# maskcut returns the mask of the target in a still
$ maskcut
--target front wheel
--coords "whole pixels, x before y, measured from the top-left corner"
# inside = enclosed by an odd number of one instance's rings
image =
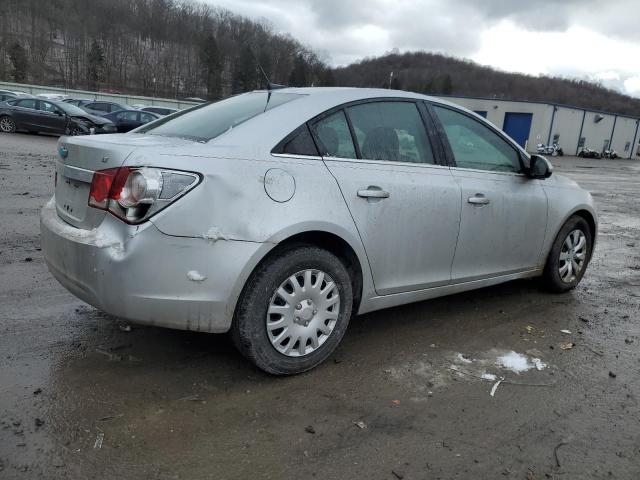
[[[585,272],[591,258],[593,242],[591,229],[585,219],[579,216],[573,216],[567,221],[558,234],[548,256],[543,275],[543,280],[546,287],[553,292],[563,293],[573,289],[579,284]]]
[[[318,247],[302,245],[281,252],[269,258],[251,275],[241,295],[232,326],[232,337],[240,352],[259,368],[268,373],[278,375],[288,375],[300,373],[311,369],[323,362],[335,349],[343,337],[348,325],[352,309],[353,295],[351,279],[345,266],[340,259],[331,253]]]

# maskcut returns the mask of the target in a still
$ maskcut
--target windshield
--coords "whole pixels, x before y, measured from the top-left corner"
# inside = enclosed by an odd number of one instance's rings
[[[59,102],[55,104],[58,108],[62,110],[67,114],[71,116],[86,116],[87,112],[71,104],[63,102]]]
[[[149,125],[137,129],[135,133],[147,133],[155,135],[182,137],[198,141],[208,141],[237,126],[253,117],[283,104],[302,97],[304,95],[296,94],[260,91],[239,95],[215,103],[203,104],[158,120]]]

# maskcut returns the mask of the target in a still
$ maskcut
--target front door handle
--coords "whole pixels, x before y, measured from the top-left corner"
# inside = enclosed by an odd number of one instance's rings
[[[365,198],[369,198],[382,199],[387,198],[390,196],[389,192],[385,191],[378,187],[370,186],[366,189],[358,190],[357,193],[358,197]]]
[[[490,203],[490,199],[485,196],[484,194],[478,193],[468,198],[468,203],[475,205],[485,205]]]

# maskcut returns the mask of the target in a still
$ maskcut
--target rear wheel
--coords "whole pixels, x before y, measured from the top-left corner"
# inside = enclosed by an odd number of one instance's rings
[[[353,299],[352,286],[348,271],[340,259],[328,251],[312,246],[298,246],[275,255],[264,262],[248,280],[238,304],[232,328],[232,336],[238,349],[259,368],[271,374],[288,375],[304,372],[322,363],[335,349],[343,337],[349,322]]]
[[[590,228],[584,217],[574,216],[567,221],[558,234],[549,254],[543,276],[545,286],[553,292],[562,293],[574,289],[580,282],[591,258],[593,241]]]
[[[0,130],[4,133],[14,133],[16,130],[16,126],[15,122],[11,117],[7,116],[2,116],[4,117],[0,117]]]

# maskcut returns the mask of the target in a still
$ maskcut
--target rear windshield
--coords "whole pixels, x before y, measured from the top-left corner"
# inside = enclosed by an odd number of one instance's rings
[[[200,105],[164,118],[137,129],[134,133],[147,133],[155,135],[182,137],[198,141],[208,141],[252,118],[262,113],[303,96],[299,94],[259,91],[236,96],[214,103]]]

